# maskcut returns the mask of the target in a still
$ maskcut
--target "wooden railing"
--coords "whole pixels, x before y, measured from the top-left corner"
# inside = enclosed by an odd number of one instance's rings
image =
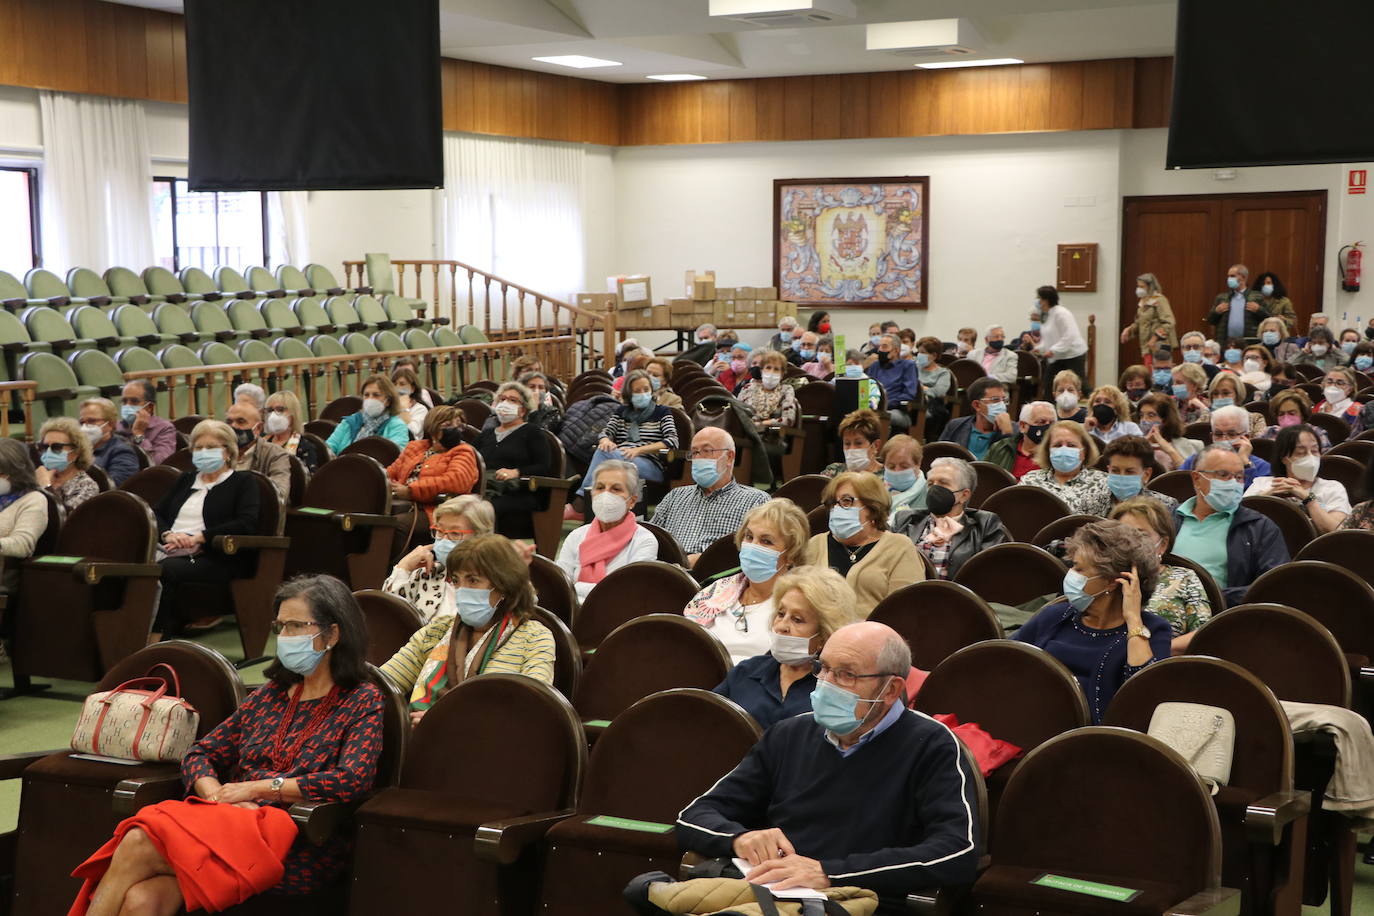
[[[22,404],[26,439],[33,439],[32,405],[37,387],[37,383],[33,381],[8,381],[0,383],[0,436],[9,437],[11,433],[10,411],[13,406],[14,393],[18,391]]]
[[[617,339],[614,307],[601,311],[588,310],[541,293],[456,260],[434,259],[420,260],[392,259],[397,294],[430,302],[429,317],[448,317],[455,326],[472,325],[481,329],[491,339],[508,339],[573,333],[574,329],[601,332],[592,335],[594,352],[597,337],[601,337],[599,353],[581,351],[579,368],[587,368],[587,363],[599,364],[612,369]],[[351,288],[368,284],[365,261],[343,261],[345,285]]]
[[[376,371],[387,372],[398,357],[409,356],[425,364],[430,371],[426,374],[445,398],[462,392],[472,381],[509,377],[503,362],[525,354],[538,358],[546,370],[565,378],[571,377],[572,336],[562,335],[399,351],[291,359],[124,372],[125,381],[147,378],[169,394],[169,419],[176,419],[177,391],[204,391],[200,410],[216,416],[231,405],[235,385],[252,381],[268,391],[293,390],[312,419],[329,403],[340,396],[356,394],[362,379]],[[25,401],[32,401],[33,382],[5,383],[10,388],[26,386]],[[9,397],[9,389],[0,385],[0,405]]]

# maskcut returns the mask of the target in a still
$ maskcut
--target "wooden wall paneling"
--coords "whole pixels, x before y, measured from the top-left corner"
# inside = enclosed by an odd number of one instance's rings
[[[835,139],[844,136],[841,123],[845,115],[843,99],[843,88],[839,77],[834,75],[822,75],[814,78],[812,85],[811,128],[810,138],[815,139]]]
[[[177,17],[168,17],[172,20],[174,91],[176,100],[183,102],[189,100],[187,80],[187,53],[185,31],[181,19]]]
[[[1115,126],[1114,112],[1117,95],[1117,61],[1088,61],[1081,64],[1083,76],[1082,85],[1082,103],[1078,129],[1103,129]]]
[[[783,78],[784,123],[781,140],[809,140],[814,139],[813,127],[814,79],[808,76]]]
[[[728,141],[733,142],[751,142],[758,138],[757,84],[761,81],[755,80],[733,80],[724,83],[728,91]]]
[[[750,81],[754,83],[756,115],[755,139],[759,141],[779,141],[785,139],[787,116],[786,81],[778,79],[762,79]]]
[[[36,88],[59,89],[65,88],[70,84],[64,78],[64,61],[61,55],[53,53],[54,49],[62,47],[67,40],[82,41],[84,36],[64,36],[62,32],[61,15],[63,3],[44,0],[15,0],[20,22],[16,37],[19,80],[21,84]]]
[[[922,136],[932,134],[939,91],[935,77],[938,73],[931,71],[914,71],[904,74],[901,83],[901,108],[899,116],[900,136]]]
[[[957,79],[959,74],[957,70],[929,72],[925,81],[932,90],[930,100],[929,119],[927,129],[928,135],[946,135],[954,133],[957,129],[956,124],[958,115],[957,110],[961,100],[961,88]]]
[[[731,89],[727,81],[708,81],[702,84],[702,90],[699,94],[701,109],[701,129],[699,143],[720,143],[729,141],[731,133]]]
[[[1048,131],[1050,120],[1052,71],[1050,65],[1027,65],[1017,68],[1018,88],[1016,125],[1012,130],[1023,131]]]
[[[1084,68],[1081,62],[1056,63],[1051,66],[1050,113],[1047,130],[1077,130],[1082,121]]]
[[[0,85],[20,85],[20,61],[16,46],[21,43],[19,0],[0,0]],[[4,40],[5,36],[9,36],[7,45]]]
[[[114,15],[115,42],[108,52],[116,57],[119,95],[137,98],[149,98],[149,63],[146,52],[147,43],[144,10],[120,5]],[[226,55],[224,66],[233,66],[232,58]]]
[[[1133,128],[1150,128],[1167,127],[1171,110],[1173,58],[1160,58],[1144,58],[1136,60],[1133,106]]]
[[[148,93],[150,98],[160,101],[180,101],[176,95],[175,55],[173,34],[174,26],[181,27],[181,19],[174,21],[169,17],[144,17],[144,31],[147,66]]]
[[[871,136],[882,137],[894,137],[901,136],[902,99],[902,80],[908,74],[893,72],[871,73],[868,83],[868,117]]]
[[[117,54],[98,53],[88,55],[85,61],[86,80],[87,86],[80,91],[109,94],[108,87],[119,86],[119,62]],[[130,10],[111,3],[101,3],[90,6],[86,12],[85,21],[88,34],[100,36],[117,34],[116,16],[127,16]],[[182,80],[184,84],[185,74],[183,61],[182,68]]]

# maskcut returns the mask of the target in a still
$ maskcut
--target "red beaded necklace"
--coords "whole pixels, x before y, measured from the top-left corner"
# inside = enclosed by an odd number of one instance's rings
[[[291,695],[286,712],[276,730],[269,754],[269,762],[275,772],[284,773],[292,766],[305,742],[322,730],[326,720],[338,703],[339,689],[336,683],[319,703],[297,739],[287,747],[286,743],[287,731],[296,713],[304,687],[303,683],[297,685]]]

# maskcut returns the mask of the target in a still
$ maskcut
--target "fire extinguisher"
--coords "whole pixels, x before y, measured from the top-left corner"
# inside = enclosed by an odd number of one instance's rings
[[[1344,246],[1338,253],[1338,267],[1342,283],[1342,290],[1349,292],[1359,292],[1362,266],[1362,242],[1357,242],[1352,245]],[[1348,251],[1343,261],[1340,257]]]

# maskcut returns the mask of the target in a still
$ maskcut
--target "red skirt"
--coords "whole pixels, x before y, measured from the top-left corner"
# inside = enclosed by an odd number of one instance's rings
[[[209,802],[194,796],[184,801],[168,801],[146,807],[117,826],[112,838],[72,873],[85,881],[67,916],[84,916],[96,886],[104,875],[120,841],[132,828],[141,828],[173,869],[188,912],[200,909],[216,913],[277,885],[283,874],[283,862],[298,832],[287,811],[269,806],[250,809]]]

